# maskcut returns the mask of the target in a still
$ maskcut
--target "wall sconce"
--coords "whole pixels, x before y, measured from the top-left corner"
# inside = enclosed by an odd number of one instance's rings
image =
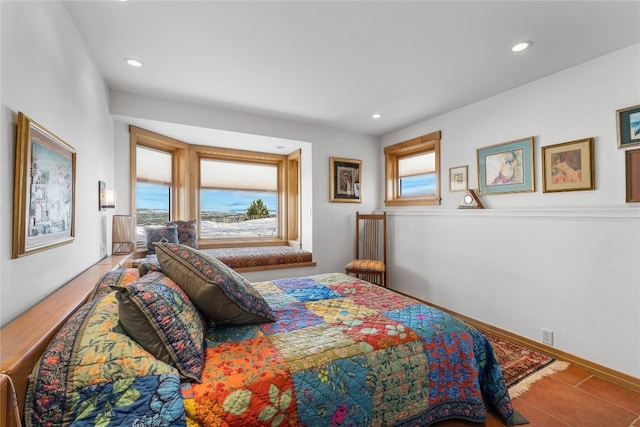
[[[99,181],[99,210],[104,211],[107,209],[115,209],[115,198],[116,196],[114,190],[106,190],[106,183],[103,181]]]
[[[134,252],[136,245],[136,220],[135,216],[129,215],[113,215],[112,236],[112,254],[125,254]]]

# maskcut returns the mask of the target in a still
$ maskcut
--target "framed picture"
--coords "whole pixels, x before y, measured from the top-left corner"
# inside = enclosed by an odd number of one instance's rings
[[[533,137],[512,141],[496,145],[481,148],[477,150],[478,182],[478,189],[480,194],[491,194],[525,192],[535,192],[534,173]]]
[[[626,108],[625,109],[617,110],[617,122],[618,144],[618,148],[623,148],[633,146],[640,145],[640,105]]]
[[[640,149],[636,150],[630,150],[625,153],[626,167],[626,202],[640,202]]]
[[[74,148],[20,112],[18,116],[14,194],[13,231],[13,257],[16,258],[72,242],[74,237],[75,177],[76,153]]]
[[[361,203],[361,161],[358,160],[330,157],[330,202],[352,202]]]
[[[579,191],[580,190],[594,190],[594,184],[593,138],[579,140],[542,147],[543,175],[543,192]]]
[[[451,192],[462,191],[468,191],[468,165],[463,166],[453,167],[449,169],[449,188]]]

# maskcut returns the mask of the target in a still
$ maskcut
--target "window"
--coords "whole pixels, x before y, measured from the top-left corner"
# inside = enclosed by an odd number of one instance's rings
[[[385,147],[385,181],[386,193],[385,206],[416,205],[440,205],[440,175],[439,164],[440,130],[420,137]]]
[[[135,188],[136,200],[136,217],[138,226],[157,225],[162,225],[171,219],[172,158],[172,153],[138,145],[136,149],[136,184]]]
[[[200,217],[200,236],[202,240],[226,238],[252,239],[264,237],[278,238],[279,234],[278,217],[278,175],[283,159],[274,159],[273,163],[257,163],[250,161],[227,160],[223,158],[214,158],[200,157],[200,180],[199,195]]]
[[[144,240],[144,225],[163,225],[166,220],[185,220],[197,218],[199,225],[199,246],[204,247],[245,246],[271,244],[289,244],[300,247],[299,233],[300,225],[300,150],[288,155],[274,154],[188,144],[131,126],[132,201],[141,235],[138,240]]]

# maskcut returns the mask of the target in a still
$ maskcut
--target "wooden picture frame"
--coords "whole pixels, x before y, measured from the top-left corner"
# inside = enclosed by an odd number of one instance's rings
[[[585,139],[573,141],[542,147],[542,160],[543,192],[556,192],[590,190],[594,190],[594,172],[595,174],[593,151],[593,138],[587,138]]]
[[[622,109],[616,111],[618,143],[618,148],[623,148],[640,145],[640,105],[634,106]]]
[[[76,164],[76,152],[74,148],[19,111],[18,116],[15,168],[13,222],[13,258],[17,258],[69,243],[74,240],[75,232],[74,224]]]
[[[626,190],[626,202],[640,202],[640,148],[635,150],[629,150],[625,152]]]
[[[449,192],[468,191],[468,164],[463,166],[451,167],[449,170]]]
[[[330,158],[330,202],[351,202],[360,203],[362,190],[361,185],[362,161],[358,160],[333,157]]]
[[[526,192],[535,192],[533,147],[534,141],[533,137],[526,138],[481,148],[477,150],[478,190],[480,194],[492,194]]]

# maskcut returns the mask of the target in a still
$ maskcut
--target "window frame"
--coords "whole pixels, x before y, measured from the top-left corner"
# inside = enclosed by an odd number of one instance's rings
[[[197,226],[200,231],[200,159],[204,157],[222,160],[239,161],[278,165],[278,184],[277,197],[278,235],[266,237],[232,238],[198,239],[199,246],[203,248],[280,245],[301,246],[300,233],[301,221],[300,208],[301,150],[297,150],[288,155],[276,154],[190,144],[130,125],[130,198],[132,215],[136,214],[136,196],[137,168],[136,149],[137,145],[172,153],[172,177],[170,211],[170,220],[182,220],[197,219]]]
[[[286,195],[285,177],[287,156],[283,155],[205,146],[192,146],[197,161],[189,163],[194,167],[193,177],[195,181],[194,190],[195,214],[197,218],[199,228],[201,223],[200,194],[201,189],[200,182],[200,163],[201,159],[232,161],[277,166],[277,202],[278,232],[276,237],[244,237],[203,239],[199,237],[199,245],[210,248],[219,247],[252,246],[280,244],[284,243],[287,228]]]
[[[436,131],[425,135],[388,146],[384,148],[385,160],[385,206],[406,206],[429,205],[440,205],[441,201],[440,192],[440,143],[441,131]],[[400,193],[400,180],[398,163],[400,159],[417,155],[431,153],[432,151],[435,155],[435,194],[430,195],[402,196]]]

